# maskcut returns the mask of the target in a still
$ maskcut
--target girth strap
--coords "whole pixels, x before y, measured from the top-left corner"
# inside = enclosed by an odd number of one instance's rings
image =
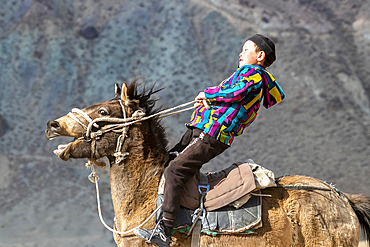
[[[201,225],[201,220],[197,220],[193,229],[192,232],[191,247],[199,247],[200,245],[200,241],[201,227],[202,223]]]

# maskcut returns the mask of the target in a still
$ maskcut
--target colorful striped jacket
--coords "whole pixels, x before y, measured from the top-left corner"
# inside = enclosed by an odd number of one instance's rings
[[[206,100],[210,105],[210,110],[202,105],[195,110],[192,115],[189,123],[185,123],[187,127],[194,127],[202,130],[223,143],[231,145],[235,136],[241,135],[244,129],[254,121],[258,113],[262,99],[264,98],[263,104],[266,109],[280,102],[285,96],[283,91],[271,74],[262,67],[255,65],[245,65],[239,69],[227,79],[221,82],[219,86],[211,87],[204,90]]]

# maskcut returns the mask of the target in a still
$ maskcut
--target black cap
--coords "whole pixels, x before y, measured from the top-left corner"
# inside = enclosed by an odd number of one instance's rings
[[[265,36],[260,34],[256,34],[247,39],[248,40],[250,40],[254,42],[261,50],[265,52],[266,56],[266,58],[265,58],[268,64],[267,66],[269,66],[276,60],[275,49],[275,45],[272,40]]]

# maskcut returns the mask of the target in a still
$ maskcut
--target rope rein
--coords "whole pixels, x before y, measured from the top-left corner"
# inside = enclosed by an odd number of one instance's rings
[[[99,218],[104,227],[108,230],[112,232],[117,234],[124,235],[128,234],[132,232],[137,228],[141,227],[145,224],[156,214],[159,209],[161,209],[162,205],[161,205],[145,220],[139,225],[138,226],[127,231],[118,231],[113,229],[107,225],[103,218],[101,210],[100,195],[98,182],[99,178],[96,172],[93,162],[90,159],[87,164],[85,165],[91,169],[91,173],[88,178],[91,182],[95,184],[96,191],[96,195],[98,208],[98,212]]]
[[[146,116],[145,117],[145,113],[141,110],[138,110],[133,113],[132,117],[126,118],[114,118],[104,117],[95,119],[91,121],[89,121],[89,125],[87,127],[86,133],[86,137],[91,137],[91,135],[95,135],[92,133],[92,126],[98,122],[108,122],[113,123],[109,125],[110,129],[107,131],[102,131],[104,132],[97,131],[95,134],[100,135],[106,132],[113,130],[121,129],[125,127],[141,121],[144,121],[151,118],[158,116],[161,118],[167,117],[176,114],[193,109],[195,108],[193,107],[189,107],[181,110],[175,111],[174,110],[185,107],[186,106],[192,104],[196,102],[195,100],[190,102],[182,104],[178,106],[161,111],[152,115]],[[125,112],[123,104],[121,102],[121,106],[123,110],[125,117]],[[161,116],[159,116],[166,113],[168,113],[168,114]]]

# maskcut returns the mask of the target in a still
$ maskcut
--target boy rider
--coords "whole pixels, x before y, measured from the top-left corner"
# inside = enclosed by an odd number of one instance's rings
[[[221,153],[231,145],[235,136],[241,135],[244,129],[252,123],[257,116],[261,103],[268,108],[280,102],[284,97],[284,93],[274,78],[265,68],[271,65],[276,59],[274,43],[264,35],[256,34],[246,40],[239,56],[239,68],[228,78],[223,81],[217,86],[207,88],[196,97],[195,110],[191,117],[190,122],[185,125],[189,128],[178,144],[170,152],[179,152],[178,156],[169,163],[164,172],[165,179],[164,200],[162,205],[163,215],[156,228],[148,230],[139,228],[134,231],[136,235],[159,246],[169,246],[174,222],[179,209],[183,190],[187,182],[201,169],[202,165]]]

